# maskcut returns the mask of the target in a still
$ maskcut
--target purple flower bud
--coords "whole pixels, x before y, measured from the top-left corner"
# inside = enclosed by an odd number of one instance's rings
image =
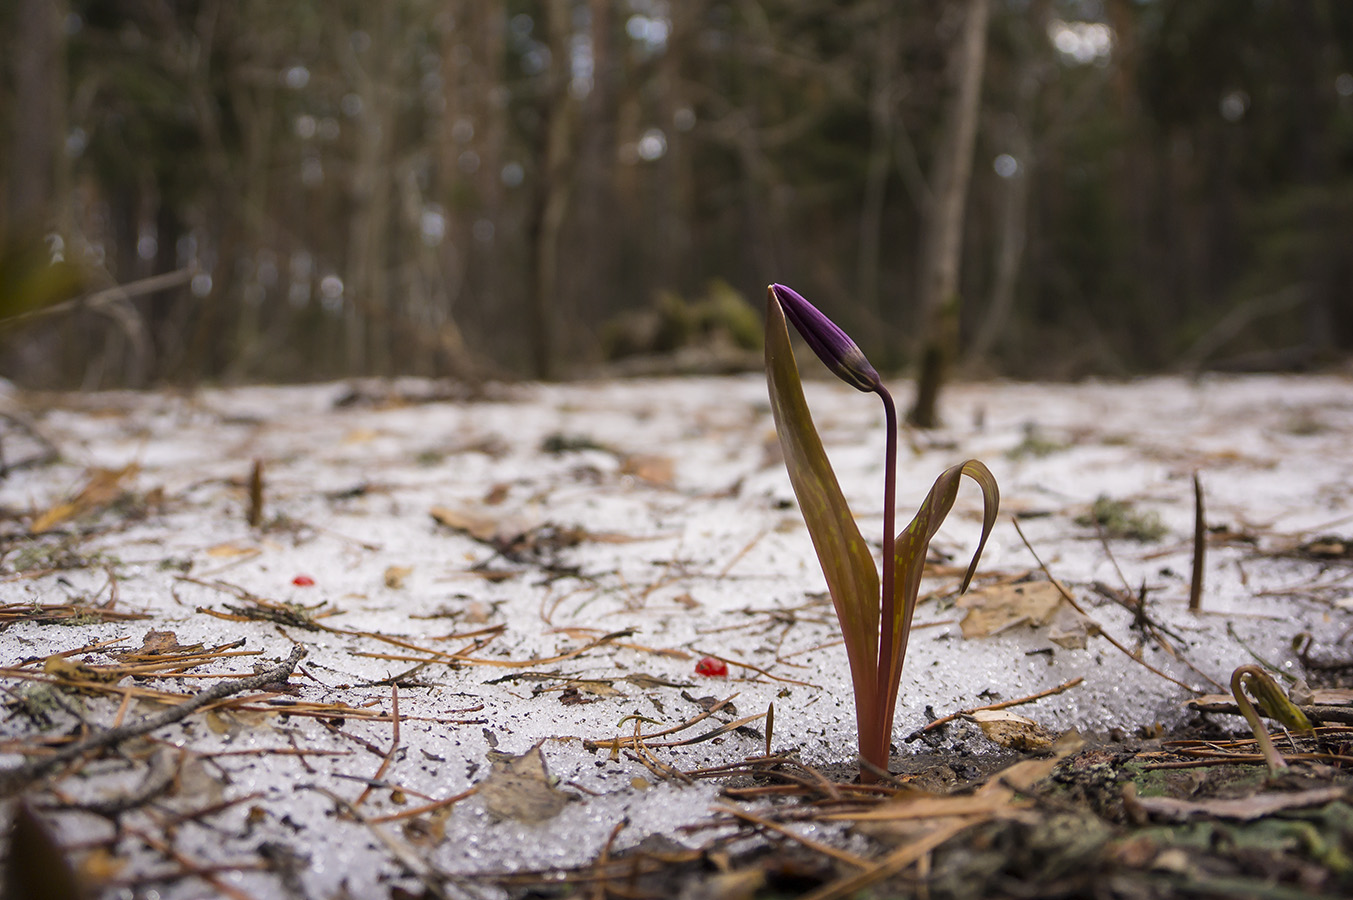
[[[881,385],[880,376],[854,341],[833,322],[793,289],[779,284],[771,284],[768,289],[771,298],[779,304],[787,319],[826,366],[842,380],[864,392],[875,392]]]

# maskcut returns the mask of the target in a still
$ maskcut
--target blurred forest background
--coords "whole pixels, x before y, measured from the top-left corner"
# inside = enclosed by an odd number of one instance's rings
[[[1322,0],[415,0],[6,0],[0,7],[0,374],[33,388],[327,378],[355,374],[566,377],[626,356],[643,360],[693,344],[713,354],[691,367],[735,367],[754,352],[767,282],[792,284],[842,324],[881,368],[912,372],[929,355],[973,374],[1056,377],[1209,367],[1284,369],[1325,365],[1353,350],[1353,3]]]

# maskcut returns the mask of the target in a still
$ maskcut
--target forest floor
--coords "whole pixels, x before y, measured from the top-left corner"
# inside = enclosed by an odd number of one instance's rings
[[[762,378],[747,376],[475,387],[412,380],[171,392],[0,396],[0,815],[7,827],[2,896],[68,898],[705,897],[1334,897],[1353,891],[1353,377],[1329,375],[1142,379],[1120,383],[955,385],[944,394],[945,428],[904,434],[899,495],[903,523],[941,470],[970,457],[987,462],[1002,487],[1002,515],[967,596],[955,593],[981,524],[981,493],[967,486],[933,547],[902,682],[890,778],[859,784],[851,682],[832,607],[779,456]],[[807,397],[845,493],[866,536],[880,530],[883,434],[876,402],[844,386],[810,382]],[[1314,721],[1309,731],[1271,700],[1273,748],[1266,756],[1230,691],[1241,666],[1255,695],[1275,685]]]

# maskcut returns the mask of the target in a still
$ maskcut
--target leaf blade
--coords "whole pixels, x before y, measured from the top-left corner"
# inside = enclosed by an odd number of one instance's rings
[[[862,705],[874,696],[878,664],[879,576],[871,553],[847,505],[811,417],[791,347],[785,316],[774,296],[768,292],[765,352],[768,384],[773,415],[787,471],[825,577],[843,633],[857,698]]]
[[[984,497],[983,525],[978,545],[961,584],[960,592],[966,591],[997,518],[999,510],[999,487],[988,467],[978,460],[971,459],[948,468],[938,477],[910,523],[897,537],[894,557],[895,573],[895,594],[894,651],[888,703],[890,710],[895,701],[926,556],[930,543],[954,505],[963,475],[972,478],[981,487]]]

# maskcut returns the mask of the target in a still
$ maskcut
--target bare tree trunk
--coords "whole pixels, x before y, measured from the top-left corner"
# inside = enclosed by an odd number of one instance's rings
[[[871,138],[859,227],[859,250],[857,268],[858,301],[867,309],[880,311],[879,266],[882,221],[895,115],[896,83],[899,54],[900,20],[890,3],[880,6],[879,28],[873,36],[875,53],[869,99]]]
[[[559,242],[568,202],[573,154],[571,145],[574,105],[569,93],[569,68],[570,6],[567,0],[549,0],[546,9],[550,59],[544,102],[542,106],[542,141],[539,180],[530,228],[533,263],[530,324],[533,374],[541,380],[556,376],[557,307]]]
[[[1032,176],[1036,163],[1030,130],[1039,90],[1041,64],[1034,43],[1044,37],[1045,2],[1036,2],[1031,7],[1031,25],[1017,33],[1014,52],[1018,54],[1015,108],[999,120],[1008,153],[1014,161],[1012,170],[999,172],[1003,180],[993,279],[988,305],[972,343],[967,349],[965,360],[968,367],[982,366],[985,358],[999,342],[1014,307],[1016,289],[1028,234],[1028,214]]]
[[[923,279],[921,285],[923,351],[915,401],[907,417],[912,425],[929,428],[938,425],[937,402],[941,384],[957,348],[959,312],[958,277],[961,258],[964,213],[977,126],[985,55],[989,0],[969,0],[962,36],[956,49],[956,85],[936,161],[936,176],[932,181],[935,199],[927,217]]]
[[[1004,330],[1013,308],[1020,267],[1026,242],[1030,176],[1029,145],[1023,122],[1013,125],[1020,135],[1011,139],[1012,155],[1017,163],[1017,169],[1006,177],[1001,205],[994,276],[988,306],[972,344],[967,351],[966,361],[972,365],[979,365],[997,343]]]
[[[20,0],[14,19],[16,31],[11,43],[15,51],[11,65],[16,104],[12,111],[13,139],[10,158],[7,166],[9,224],[16,227],[45,228],[55,224],[53,204],[55,178],[54,160],[59,159],[60,102],[64,94],[61,59],[61,26],[65,4],[46,0]]]
[[[358,137],[350,188],[353,201],[353,212],[350,224],[348,277],[344,292],[344,312],[347,331],[347,368],[383,372],[388,369],[388,338],[391,310],[389,305],[387,249],[391,215],[390,141],[395,124],[390,94],[388,53],[397,35],[396,9],[371,3],[365,25],[374,38],[363,59],[344,41],[345,66],[361,100],[361,112],[356,118]]]

